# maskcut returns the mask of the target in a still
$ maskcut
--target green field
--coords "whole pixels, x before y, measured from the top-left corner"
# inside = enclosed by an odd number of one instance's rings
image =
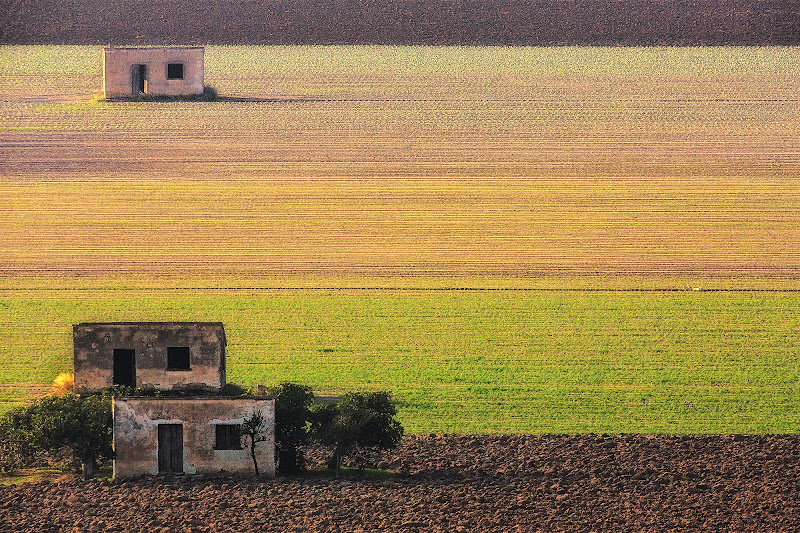
[[[207,47],[206,80],[225,97],[219,102],[102,102],[99,47],[0,47],[0,409],[43,393],[56,375],[71,368],[71,325],[82,321],[207,320],[224,322],[229,341],[229,380],[246,385],[299,381],[326,395],[354,389],[389,389],[399,401],[401,418],[410,432],[546,432],[763,433],[800,431],[800,251],[800,56],[796,47],[665,48],[295,47]]]
[[[0,370],[5,385],[46,382],[71,367],[71,323],[94,320],[223,320],[228,337],[229,381],[251,386],[291,380],[311,384],[319,392],[330,395],[353,389],[390,389],[399,401],[401,418],[410,432],[642,432],[713,433],[796,432],[800,427],[800,326],[798,293],[650,292],[319,290],[210,290],[198,291],[150,290],[68,291],[3,291],[0,295],[0,329],[3,333],[3,358]],[[26,391],[7,387],[3,400],[20,400]]]

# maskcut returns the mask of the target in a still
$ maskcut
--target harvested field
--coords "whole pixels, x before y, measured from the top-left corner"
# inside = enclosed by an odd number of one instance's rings
[[[0,276],[14,286],[78,280],[202,280],[203,286],[239,286],[266,278],[304,287],[312,280],[416,279],[467,278],[530,280],[550,277],[666,279],[662,286],[674,287],[673,279],[743,280],[746,287],[772,280],[778,288],[796,287],[799,272],[800,146],[800,56],[794,48],[625,48],[209,47],[206,55],[207,81],[230,99],[217,102],[108,103],[91,99],[100,90],[100,49],[84,47],[0,47],[0,198]]]
[[[309,278],[406,278],[424,286],[427,278],[530,278],[601,277],[662,278],[661,287],[675,287],[670,279],[748,278],[756,288],[765,280],[782,281],[772,287],[795,287],[800,266],[800,225],[794,223],[800,202],[800,189],[793,178],[766,178],[756,185],[742,180],[701,177],[678,179],[665,186],[661,178],[541,178],[405,180],[379,178],[330,180],[265,179],[250,183],[212,182],[177,183],[0,182],[0,240],[10,253],[0,258],[0,273],[26,287],[37,286],[39,278],[100,278],[103,284],[129,278],[177,278],[202,280],[203,285],[230,286],[230,279],[247,280],[272,279],[268,286],[304,286]]]
[[[0,529],[7,531],[246,531],[557,531],[795,531],[800,525],[796,496],[800,487],[800,440],[795,436],[655,436],[639,435],[445,436],[405,436],[400,448],[380,459],[400,472],[395,477],[371,479],[318,477],[266,480],[181,478],[168,481],[160,478],[118,483],[100,482],[71,482],[0,487]]]

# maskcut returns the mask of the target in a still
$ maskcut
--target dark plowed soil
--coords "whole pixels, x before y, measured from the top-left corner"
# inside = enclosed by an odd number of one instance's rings
[[[652,436],[588,436],[407,436],[399,449],[376,458],[399,473],[386,479],[327,478],[323,477],[261,480],[186,477],[119,482],[88,482],[44,483],[0,488],[0,531],[560,531],[800,531],[800,436],[712,436],[708,437]]]
[[[796,0],[153,0],[145,3],[126,0],[82,0],[76,3],[59,0],[9,0],[0,3],[0,44],[162,44],[169,43],[264,44],[493,44],[518,45],[567,44],[708,44],[792,44],[800,41],[800,3]]]

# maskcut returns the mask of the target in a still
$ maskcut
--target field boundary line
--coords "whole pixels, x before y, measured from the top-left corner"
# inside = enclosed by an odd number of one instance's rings
[[[584,288],[498,287],[402,287],[380,286],[344,287],[324,286],[320,287],[294,286],[228,286],[212,287],[190,286],[188,287],[125,287],[121,288],[107,287],[78,287],[74,288],[58,287],[28,287],[0,288],[0,293],[5,292],[91,292],[95,291],[110,292],[168,292],[197,291],[362,291],[423,292],[565,292],[588,293],[594,292],[603,293],[655,293],[704,292],[761,293],[800,293],[800,289],[784,288],[601,288]]]

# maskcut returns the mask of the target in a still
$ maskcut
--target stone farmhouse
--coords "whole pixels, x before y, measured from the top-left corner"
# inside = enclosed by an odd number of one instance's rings
[[[86,323],[73,326],[74,350],[75,388],[76,393],[92,392],[116,385],[122,385],[145,390],[203,390],[214,391],[221,389],[226,383],[225,355],[226,339],[223,324],[217,323],[181,322],[177,323]]]
[[[91,392],[115,385],[129,386],[148,391],[161,391],[160,395],[117,398],[113,404],[114,478],[123,478],[162,474],[209,474],[223,472],[251,472],[253,468],[250,452],[243,445],[239,430],[244,420],[255,412],[261,412],[267,424],[269,439],[256,445],[256,457],[261,471],[270,476],[275,474],[274,399],[266,396],[233,397],[220,395],[226,383],[225,360],[226,337],[222,323],[205,322],[131,323],[86,323],[73,325],[75,392],[80,393]]]
[[[143,96],[187,96],[202,95],[204,88],[204,49],[200,47],[106,47],[103,56],[103,82],[105,98],[135,98]]]

